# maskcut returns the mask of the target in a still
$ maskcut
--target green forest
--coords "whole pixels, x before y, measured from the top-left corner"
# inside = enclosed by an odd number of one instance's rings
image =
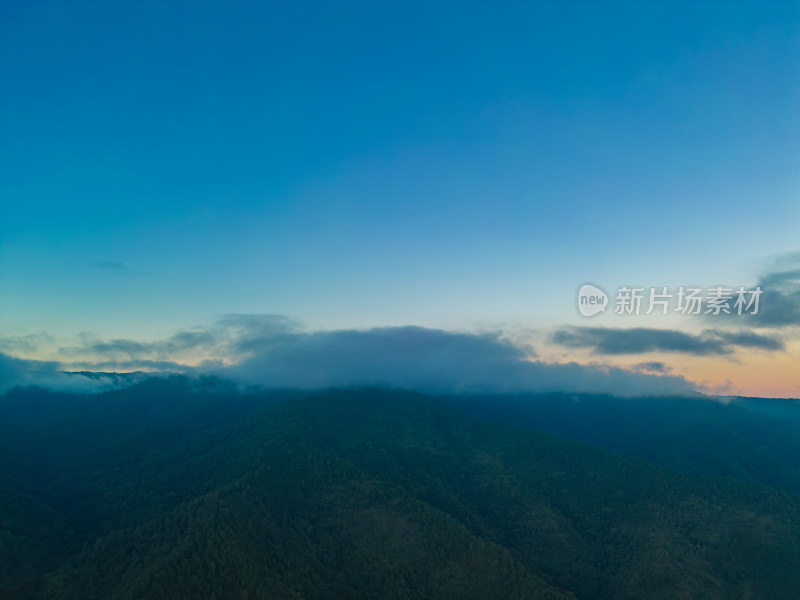
[[[121,390],[90,396],[59,394],[38,389],[17,389],[0,398],[0,597],[12,599],[372,599],[376,598],[631,599],[795,599],[800,597],[800,498],[790,470],[779,461],[796,423],[752,412],[748,432],[759,426],[773,432],[746,462],[747,447],[728,452],[745,433],[737,430],[738,411],[729,422],[704,404],[693,418],[686,461],[663,431],[647,451],[640,432],[610,432],[624,422],[622,408],[596,419],[598,439],[582,441],[592,429],[575,420],[575,431],[557,430],[559,406],[574,406],[559,398],[432,398],[411,391],[364,388],[316,392],[239,390],[219,379],[156,378]],[[664,405],[681,406],[663,399],[645,404],[657,412],[663,430],[685,431],[686,418],[663,416]],[[702,411],[708,411],[726,435],[710,427],[703,438]],[[701,437],[706,454],[691,452]],[[720,444],[716,455],[709,449],[717,438]]]

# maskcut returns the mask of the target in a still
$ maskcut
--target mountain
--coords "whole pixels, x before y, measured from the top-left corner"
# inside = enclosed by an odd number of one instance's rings
[[[0,479],[0,513],[3,519],[0,546],[0,597],[37,599],[230,598],[571,598],[596,600],[646,598],[797,598],[800,591],[800,499],[774,487],[670,470],[646,461],[614,454],[600,447],[470,417],[442,400],[409,392],[378,389],[334,390],[312,394],[287,391],[241,393],[221,382],[172,378],[94,396],[59,396],[36,390],[17,391],[0,399],[2,463],[13,465]]]
[[[617,453],[645,459],[674,470],[769,484],[800,495],[800,402],[793,400],[742,398],[728,398],[723,401],[699,397],[660,397],[626,398],[586,394],[517,394],[513,395],[459,395],[444,398],[460,410],[477,417],[512,426],[551,434],[563,438],[592,443]]]

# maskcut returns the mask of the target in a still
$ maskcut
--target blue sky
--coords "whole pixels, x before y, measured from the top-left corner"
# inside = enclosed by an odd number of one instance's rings
[[[411,325],[462,331],[501,329],[516,336],[534,330],[539,355],[561,361],[590,359],[545,347],[552,328],[582,325],[574,306],[575,289],[588,280],[612,290],[621,285],[754,285],[796,249],[800,222],[800,3],[369,3],[3,2],[0,16],[0,334],[17,339],[35,334],[49,342],[15,355],[67,361],[57,350],[87,339],[160,339],[235,314],[284,314],[315,330]],[[607,314],[606,326],[673,327],[697,333],[703,327],[685,320],[618,322]],[[793,364],[795,328],[780,330],[789,343],[776,364]]]

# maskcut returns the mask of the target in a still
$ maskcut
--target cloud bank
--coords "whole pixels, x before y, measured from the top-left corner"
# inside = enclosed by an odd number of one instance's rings
[[[378,385],[413,388],[425,392],[537,392],[558,391],[625,395],[692,394],[694,390],[689,382],[679,377],[648,374],[600,365],[556,364],[533,360],[520,348],[496,334],[456,333],[419,327],[390,327],[359,331],[350,330],[303,333],[283,330],[243,342],[253,353],[238,364],[218,370],[218,374],[251,384],[310,389],[329,386]]]
[[[82,345],[62,349],[65,355],[84,358],[62,365],[6,357],[6,372],[0,372],[1,390],[14,385],[42,384],[75,385],[68,376],[58,373],[58,367],[85,370],[143,370],[215,375],[249,385],[309,389],[337,386],[375,385],[410,388],[425,392],[541,392],[606,393],[626,396],[695,393],[692,384],[683,378],[655,369],[625,369],[602,365],[582,365],[575,363],[549,363],[534,359],[535,354],[529,347],[515,343],[499,333],[459,333],[413,326],[376,328],[364,330],[304,331],[294,321],[275,315],[230,315],[218,320],[212,327],[179,333],[163,340],[145,342],[123,339],[107,341],[85,339]],[[182,353],[210,356],[199,365],[187,366],[176,359]]]
[[[35,386],[47,388],[56,391],[78,393],[92,393],[106,390],[113,386],[113,382],[107,378],[91,379],[62,372],[58,363],[50,361],[40,361],[16,358],[0,352],[0,393],[3,393],[14,387],[22,387]]]

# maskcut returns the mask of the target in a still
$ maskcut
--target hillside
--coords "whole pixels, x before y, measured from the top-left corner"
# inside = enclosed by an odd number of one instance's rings
[[[645,459],[674,470],[761,483],[777,487],[800,496],[800,403],[792,400],[745,398],[728,398],[725,402],[703,397],[663,397],[623,398],[604,395],[578,394],[517,394],[513,395],[458,395],[443,398],[459,409],[476,417],[512,426],[550,434],[563,438],[592,443],[617,453]]]
[[[177,379],[92,397],[52,398],[33,411],[21,409],[24,394],[15,396],[13,418],[5,397],[3,461],[16,464],[2,479],[2,596],[20,598],[591,598],[796,598],[800,589],[800,504],[794,496],[770,487],[671,471],[642,460],[615,455],[590,445],[497,425],[465,416],[444,402],[413,393],[374,389],[334,391],[309,395],[286,393],[240,394],[217,382],[198,390]]]

